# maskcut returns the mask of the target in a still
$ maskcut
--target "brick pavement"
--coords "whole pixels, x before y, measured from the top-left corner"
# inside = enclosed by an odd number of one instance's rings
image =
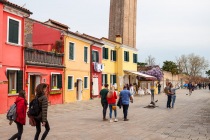
[[[133,104],[130,104],[128,116],[130,120],[127,122],[122,121],[123,116],[122,109],[118,109],[118,115],[119,121],[111,123],[102,121],[102,110],[99,99],[94,99],[94,100],[78,102],[61,105],[49,106],[49,121],[51,129],[47,138],[47,140],[114,140],[118,139],[123,140],[189,140],[210,140],[210,99],[210,92],[207,90],[195,90],[191,96],[184,95],[188,91],[183,89],[182,90],[178,90],[176,103],[174,109],[166,109],[166,97],[163,92],[161,95],[155,95],[155,99],[158,99],[157,108],[153,109],[143,108],[150,103],[150,96],[136,96]],[[10,136],[16,132],[16,125],[9,126],[4,113],[0,117],[0,140],[7,140]],[[28,125],[28,119],[27,124],[24,129],[22,140],[32,140],[35,133],[35,128]]]

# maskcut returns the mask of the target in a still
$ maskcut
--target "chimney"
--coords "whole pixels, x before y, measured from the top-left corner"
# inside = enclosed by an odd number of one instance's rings
[[[123,44],[122,43],[122,37],[120,35],[116,35],[116,42]]]

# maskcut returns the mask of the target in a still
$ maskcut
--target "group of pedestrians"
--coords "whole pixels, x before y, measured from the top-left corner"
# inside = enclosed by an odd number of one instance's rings
[[[41,130],[41,124],[45,127],[45,131],[42,136],[40,140],[44,140],[46,137],[50,129],[50,128],[47,117],[48,107],[48,102],[47,98],[45,94],[47,90],[47,84],[43,83],[40,83],[36,88],[36,97],[35,97],[39,102],[40,107],[39,105],[41,111],[38,116],[31,116],[30,119],[33,119],[33,126],[36,126],[36,131],[35,135],[34,140],[38,140]],[[16,106],[16,119],[13,121],[16,123],[18,132],[12,136],[9,140],[13,140],[18,139],[16,140],[21,140],[22,135],[23,131],[23,125],[25,125],[26,124],[27,104],[28,106],[25,95],[26,94],[24,90],[20,90],[22,91],[19,91],[19,94],[15,102]],[[12,124],[12,120],[8,123],[11,125]],[[30,115],[29,113],[28,115]]]
[[[166,93],[167,97],[167,103],[166,107],[170,109],[170,108],[174,108],[174,106],[176,99],[176,90],[180,88],[180,87],[177,83],[177,87],[174,87],[172,83],[171,82],[167,82],[169,83],[166,83],[166,88],[165,86],[164,92]]]
[[[117,106],[119,106],[121,108],[122,105],[124,117],[124,121],[128,121],[129,119],[127,118],[129,105],[130,102],[133,102],[133,98],[130,92],[127,88],[127,86],[124,86],[123,90],[120,93],[118,98],[113,86],[112,86],[109,91],[109,85],[107,84],[105,84],[105,88],[100,91],[101,100],[101,104],[103,108],[103,121],[107,121],[108,119],[106,117],[107,108],[109,107],[109,114],[110,122],[116,122],[118,121],[117,116]],[[114,110],[114,115],[115,119],[113,121],[112,117],[112,113]],[[116,104],[117,99],[118,99],[118,103]]]

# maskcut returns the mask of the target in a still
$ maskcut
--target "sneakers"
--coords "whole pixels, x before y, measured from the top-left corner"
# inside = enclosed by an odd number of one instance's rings
[[[118,122],[118,120],[119,119],[115,118],[114,122]]]
[[[114,120],[110,119],[110,123],[114,122],[112,121]]]

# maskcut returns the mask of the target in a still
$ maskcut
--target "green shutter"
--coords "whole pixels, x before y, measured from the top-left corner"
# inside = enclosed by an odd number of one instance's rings
[[[57,86],[58,88],[62,88],[62,74],[58,74],[57,77]]]
[[[135,54],[133,54],[133,63],[135,63]]]
[[[109,49],[107,48],[105,48],[105,59],[109,59],[108,58]]]
[[[92,62],[95,62],[94,51],[92,51]]]
[[[68,89],[72,89],[72,77],[70,76],[68,76]]]
[[[99,55],[98,51],[95,51],[96,57],[96,62],[99,62]]]
[[[74,44],[70,42],[69,45],[69,59],[73,60],[74,58]]]
[[[113,51],[113,61],[116,61],[116,51]]]
[[[107,48],[103,47],[103,59],[106,59],[106,49]]]
[[[124,61],[127,61],[127,54],[125,50],[124,53]]]
[[[109,84],[107,82],[107,74],[105,74],[105,84]]]
[[[53,76],[56,74],[52,74],[51,77],[51,88],[53,88]]]
[[[116,83],[116,75],[113,75],[113,84]]]
[[[137,64],[138,60],[138,54],[135,54],[136,62]]]
[[[112,83],[113,82],[112,79],[112,75],[110,73],[110,88]]]
[[[88,80],[87,82],[88,78],[86,77],[84,77],[84,88],[87,88],[87,86]]]
[[[9,42],[18,44],[19,40],[19,22],[11,19],[9,19]]]
[[[21,70],[22,71],[17,71],[17,91],[16,89],[17,94],[20,90],[23,90],[23,71]]]
[[[127,60],[129,63],[129,52],[127,52]]]
[[[87,59],[88,52],[88,48],[86,47],[84,47],[84,62],[87,62],[88,57]]]

